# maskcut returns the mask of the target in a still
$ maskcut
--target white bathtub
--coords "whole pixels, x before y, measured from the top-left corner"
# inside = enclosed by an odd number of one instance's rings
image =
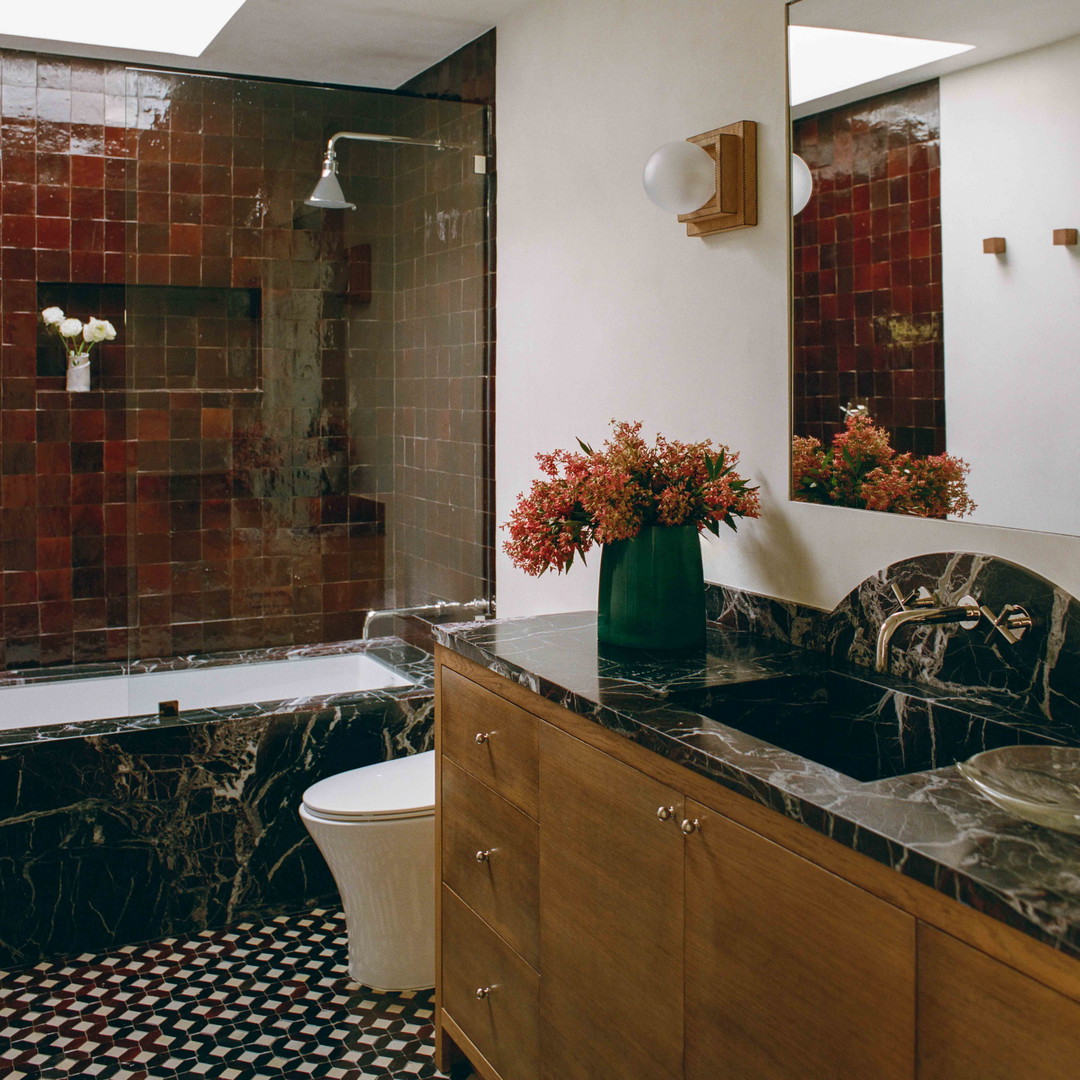
[[[180,711],[317,697],[412,685],[410,681],[364,652],[319,656],[296,655],[264,662],[242,662],[140,673],[51,680],[36,678],[0,687],[0,730],[157,714],[162,703],[176,702]]]

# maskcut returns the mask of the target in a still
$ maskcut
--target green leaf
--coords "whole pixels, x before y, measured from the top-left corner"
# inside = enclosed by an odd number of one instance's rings
[[[581,448],[587,455],[592,456],[594,455],[594,451],[589,445],[579,438],[576,439],[576,440]]]

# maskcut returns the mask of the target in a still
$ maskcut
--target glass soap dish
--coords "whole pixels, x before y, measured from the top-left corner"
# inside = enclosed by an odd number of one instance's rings
[[[957,766],[962,775],[982,794],[1000,808],[1027,820],[1061,831],[1080,835],[1080,748],[1039,745],[1018,745],[980,752]]]

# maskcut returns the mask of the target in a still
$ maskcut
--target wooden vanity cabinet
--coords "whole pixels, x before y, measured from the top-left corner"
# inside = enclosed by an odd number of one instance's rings
[[[918,1026],[919,1080],[1074,1080],[1080,1073],[1080,1004],[972,947],[928,925],[919,924],[919,1022]]]
[[[539,1076],[546,1080],[596,1080],[637,1075],[655,1080],[678,1080],[682,1075],[683,956],[683,874],[682,797],[678,792],[545,723],[540,734],[541,766],[541,1023],[543,1051]]]
[[[544,723],[541,729],[541,1031],[543,1080],[615,1080],[629,1075],[656,1080],[716,1080],[720,1078],[767,1080],[912,1080],[914,1075],[915,919],[608,755]]]
[[[437,682],[437,853],[436,1060],[444,1071],[464,1052],[480,1075],[490,1080],[535,1080],[538,1058],[539,993],[538,958],[538,718],[453,670],[441,666]]]
[[[436,667],[440,877],[436,1062],[445,1070],[463,1052],[484,1080],[953,1080],[1072,1080],[1080,1060],[1080,963],[706,779],[441,648]],[[498,850],[484,863],[474,857],[489,846]]]
[[[696,802],[687,799],[686,814],[697,825],[686,841],[685,1077],[689,1080],[750,1077],[760,1080],[912,1080],[914,1073],[915,987],[915,920],[909,915]]]

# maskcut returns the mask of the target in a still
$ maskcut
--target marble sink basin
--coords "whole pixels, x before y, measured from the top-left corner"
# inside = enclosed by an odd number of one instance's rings
[[[1052,744],[1060,741],[963,709],[956,704],[901,690],[846,672],[826,670],[815,673],[781,676],[672,694],[680,706],[699,712],[710,724],[719,723],[864,782],[951,766],[983,750],[1024,743]],[[716,735],[716,728],[702,725],[702,742]]]

